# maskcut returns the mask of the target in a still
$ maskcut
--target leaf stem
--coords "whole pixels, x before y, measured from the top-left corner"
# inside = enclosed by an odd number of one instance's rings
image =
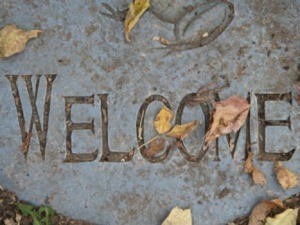
[[[141,147],[143,147],[153,141],[160,137],[162,135],[158,135],[154,137],[143,144],[144,145],[137,146],[137,147],[139,151]]]

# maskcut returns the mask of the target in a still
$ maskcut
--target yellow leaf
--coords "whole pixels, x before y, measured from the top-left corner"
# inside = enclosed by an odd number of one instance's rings
[[[167,136],[183,139],[184,138],[192,131],[198,126],[197,121],[193,121],[186,124],[180,125],[175,125],[172,129],[172,130],[167,133]]]
[[[159,134],[163,134],[167,132],[171,129],[171,122],[173,118],[173,112],[165,106],[163,106],[163,107],[156,117],[154,123],[154,125],[156,129]]]
[[[29,39],[35,38],[43,31],[39,30],[32,30],[28,31],[22,30],[17,28],[16,25],[6,25],[5,27],[0,30],[0,58],[7,58],[17,53],[18,53],[22,52],[25,48],[26,43],[27,43]]]
[[[125,22],[125,37],[127,41],[130,41],[130,37],[129,36],[132,29],[138,21],[139,19],[143,14],[150,6],[149,0],[131,0],[128,11],[126,15]]]
[[[297,224],[297,220],[298,212],[299,209],[286,209],[285,211],[281,213],[276,215],[274,218],[268,217],[266,220],[266,221],[265,225],[295,225]]]
[[[162,224],[163,225],[192,225],[192,220],[191,211],[190,209],[186,209],[184,210],[177,207],[174,207],[171,212],[167,218],[166,218]]]
[[[276,161],[278,162],[275,162],[274,170],[276,174],[278,182],[279,182],[281,186],[284,190],[297,187],[299,182],[298,177],[298,175],[292,172],[285,167],[282,163],[283,162]]]

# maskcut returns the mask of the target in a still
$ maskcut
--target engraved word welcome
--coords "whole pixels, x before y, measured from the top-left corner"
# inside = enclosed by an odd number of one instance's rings
[[[46,79],[47,85],[44,102],[43,117],[43,122],[40,118],[36,102],[39,89],[39,85],[42,75],[36,75],[36,83],[34,88],[32,82],[32,75],[5,75],[10,83],[13,96],[16,108],[21,135],[23,153],[26,159],[28,153],[33,126],[35,126],[40,147],[40,151],[43,159],[45,158],[50,109],[51,109],[51,94],[56,75],[44,75]],[[98,150],[91,153],[73,153],[72,148],[72,132],[76,130],[89,130],[95,133],[94,124],[94,118],[91,122],[76,123],[72,121],[72,106],[76,104],[82,104],[93,105],[95,98],[99,98],[101,102],[102,136],[102,154],[100,160],[102,162],[123,162],[130,161],[134,156],[135,148],[128,152],[119,152],[111,151],[109,146],[108,139],[109,132],[108,127],[109,116],[108,115],[108,94],[93,94],[89,96],[68,96],[64,97],[65,104],[66,146],[66,157],[64,161],[69,163],[94,161],[98,155]],[[291,121],[290,116],[285,120],[266,120],[265,115],[265,102],[270,101],[285,101],[292,106],[292,95],[290,91],[289,93],[274,93],[270,94],[256,93],[257,103],[257,108],[259,117],[258,124],[258,149],[259,147],[258,159],[262,161],[284,160],[288,160],[293,156],[295,149],[281,153],[274,153],[265,151],[266,129],[267,126],[286,126],[291,130]],[[168,146],[162,155],[152,158],[147,157],[144,153],[145,149],[144,132],[144,116],[149,105],[155,101],[163,103],[166,107],[170,108],[170,104],[166,98],[160,95],[153,95],[144,100],[138,112],[136,123],[136,136],[139,148],[144,157],[151,162],[161,162],[167,157],[172,147]],[[29,127],[27,129],[17,81],[19,77],[25,82],[32,111]],[[208,150],[201,147],[197,155],[190,154],[186,148],[182,140],[177,139],[175,144],[185,160],[193,162],[201,160]],[[193,98],[196,94],[192,93],[183,97],[178,107],[175,119],[175,124],[181,124],[183,112],[189,99]],[[245,156],[251,150],[250,135],[250,112],[246,122]],[[199,103],[205,118],[205,131],[208,130],[210,118],[210,107],[209,103]],[[237,141],[240,135],[240,129],[234,137],[234,148],[231,155],[234,156]],[[251,103],[250,93],[248,93],[247,101]],[[218,157],[218,139],[216,145],[216,154]],[[230,135],[226,135],[228,143],[230,139]],[[220,97],[216,94],[216,101]]]

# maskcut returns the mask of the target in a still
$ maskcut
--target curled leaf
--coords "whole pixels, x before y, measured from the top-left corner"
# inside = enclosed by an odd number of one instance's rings
[[[150,6],[149,0],[131,0],[130,5],[129,3],[129,8],[126,15],[125,22],[125,38],[129,43],[130,39],[130,33],[132,29],[138,21],[139,19],[143,14]]]
[[[33,30],[27,31],[20,29],[17,28],[16,25],[6,25],[5,27],[0,30],[0,58],[7,58],[15,54],[22,52],[25,48],[26,43],[30,40],[30,39],[35,38],[43,31],[39,30]]]
[[[172,129],[172,130],[167,133],[167,136],[183,139],[184,138],[192,131],[198,126],[197,121],[193,121],[188,123],[180,125],[175,125]]]
[[[205,136],[205,146],[209,145],[217,138],[221,135],[228,134],[232,132],[232,131],[236,132],[242,127],[246,120],[249,111],[250,105],[246,100],[238,96],[232,96],[222,101],[216,102],[214,105],[215,109],[213,117],[212,123],[209,130]]]
[[[253,165],[253,157],[254,155],[251,151],[250,153],[249,151],[247,160],[245,162],[244,171],[252,175],[253,182],[258,185],[264,186],[267,182],[267,181],[264,175],[258,168]]]
[[[281,186],[284,190],[297,187],[299,182],[297,174],[296,174],[292,172],[283,165],[282,162],[276,161],[278,162],[275,162],[274,170],[276,174],[278,182],[279,182]]]
[[[248,225],[263,225],[265,221],[266,217],[270,211],[276,207],[283,207],[283,204],[281,200],[279,199],[272,199],[274,200],[269,200],[263,201],[254,207],[250,216]]]
[[[174,116],[173,117],[173,112],[165,106],[163,106],[163,107],[159,113],[157,115],[155,119],[154,124],[155,128],[159,134],[163,134],[169,131],[171,128],[172,127],[171,122]]]
[[[190,209],[186,209],[184,210],[177,207],[176,207],[172,209],[172,210],[168,216],[164,221],[162,224],[163,225],[192,225],[192,220],[191,211]]]
[[[300,209],[286,209],[285,211],[281,213],[276,215],[274,218],[268,217],[266,220],[266,221],[265,225],[297,225],[297,221],[298,211]]]
[[[159,138],[152,140],[150,143],[150,144],[149,148],[146,149],[144,153],[146,157],[150,158],[154,156],[160,152],[164,150],[165,144],[165,139],[163,138]]]

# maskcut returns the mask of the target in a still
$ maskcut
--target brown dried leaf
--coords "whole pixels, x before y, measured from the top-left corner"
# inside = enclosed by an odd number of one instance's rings
[[[251,151],[250,153],[249,151],[247,160],[245,161],[244,170],[247,173],[251,174],[254,182],[255,184],[263,186],[267,183],[267,181],[264,175],[258,168],[253,165],[253,157],[254,155]]]
[[[193,121],[188,123],[180,125],[175,125],[172,129],[172,130],[167,133],[167,136],[183,139],[184,138],[192,131],[198,126],[198,125],[197,121]]]
[[[263,225],[265,221],[266,217],[271,210],[276,207],[283,207],[283,204],[281,200],[279,199],[275,199],[273,200],[269,200],[263,201],[254,207],[250,216],[248,225]]]
[[[253,157],[254,155],[251,151],[250,153],[249,151],[248,156],[245,162],[244,167],[244,171],[247,173],[252,174],[254,168],[252,167],[254,167],[253,164]]]
[[[35,38],[43,31],[39,30],[33,30],[27,31],[20,29],[17,28],[16,25],[8,25],[4,26],[0,31],[0,59],[3,58],[7,58],[17,53],[18,53],[22,52],[25,48],[26,43],[30,40],[30,39]]]
[[[277,161],[276,163],[275,161],[274,170],[276,174],[277,178],[277,179],[281,186],[284,190],[293,188],[297,187],[299,182],[298,177],[298,175],[294,173],[285,167],[282,163],[282,162]]]
[[[235,143],[234,139],[230,138],[229,144],[229,148],[231,153],[233,152],[235,147]]]
[[[159,134],[163,134],[169,131],[171,128],[172,127],[171,122],[174,116],[173,117],[173,112],[165,106],[163,106],[163,107],[159,113],[157,115],[155,119],[154,124],[155,128]]]
[[[252,177],[255,184],[263,186],[267,184],[267,181],[263,173],[256,167],[254,167],[254,169],[252,173]]]
[[[146,149],[144,153],[146,157],[151,158],[157,154],[158,153],[164,150],[165,144],[165,139],[163,138],[159,138],[152,140],[150,143],[150,144],[149,148]]]
[[[235,95],[228,98],[223,101],[216,102],[214,105],[215,109],[213,116],[213,120],[209,130],[205,136],[205,146],[209,145],[217,138],[221,135],[228,134],[232,132],[232,131],[236,132],[242,127],[245,122],[250,108],[250,104],[244,99]]]
[[[131,0],[130,5],[129,3],[129,8],[126,15],[125,24],[125,38],[129,43],[130,39],[130,32],[135,25],[143,14],[150,6],[149,0]]]

